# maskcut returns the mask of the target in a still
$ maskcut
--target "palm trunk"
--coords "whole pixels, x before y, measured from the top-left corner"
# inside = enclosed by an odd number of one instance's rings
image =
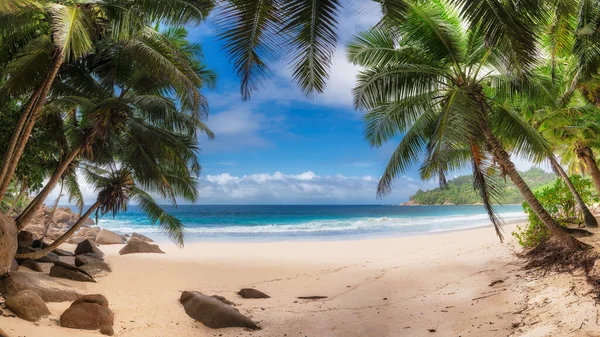
[[[583,244],[571,236],[566,229],[558,224],[545,209],[522,178],[510,158],[510,155],[505,151],[503,146],[490,129],[486,120],[483,117],[480,121],[480,127],[483,133],[495,159],[498,163],[509,176],[524,198],[541,221],[551,232],[558,241],[570,248],[575,249],[581,249]]]
[[[72,151],[59,165],[51,178],[30,204],[16,219],[17,228],[21,230],[30,222],[37,212],[42,206],[45,200],[54,188],[70,165],[73,161],[81,152],[82,147],[79,147],[72,150]]]
[[[61,50],[55,58],[53,65],[44,82],[38,98],[33,105],[27,121],[24,127],[22,135],[18,139],[14,152],[7,163],[3,163],[3,167],[0,173],[2,173],[0,183],[0,202],[1,202],[7,190],[22,155],[37,119],[47,99],[47,96],[59,70],[63,63],[64,59],[64,54]],[[8,166],[5,172],[4,167],[8,162]]]
[[[27,185],[24,183],[23,183],[19,194],[10,207],[6,214],[6,215],[10,216],[10,215],[13,211],[18,203],[25,193],[27,189]]]
[[[100,205],[100,201],[96,201],[78,220],[71,228],[60,237],[45,248],[39,251],[28,253],[20,254],[16,254],[15,258],[22,259],[39,259],[45,256],[57,248],[63,243],[69,239],[85,222],[90,216]]]
[[[579,147],[575,150],[579,159],[584,161],[585,164],[591,175],[592,181],[599,194],[600,192],[600,171],[594,157],[592,150],[588,147]]]
[[[47,235],[47,233],[53,221],[54,216],[63,192],[64,184],[64,182],[61,186],[58,197],[57,197],[52,209],[45,224],[45,228],[41,239],[40,240],[40,241],[44,242],[43,241]]]
[[[581,197],[579,193],[571,181],[569,177],[553,155],[549,155],[548,157],[554,170],[563,180],[569,189],[582,213],[584,218],[584,222],[586,227],[598,227],[598,223],[597,221]]]

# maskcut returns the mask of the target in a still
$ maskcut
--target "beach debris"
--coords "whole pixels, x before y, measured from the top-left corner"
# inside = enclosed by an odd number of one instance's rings
[[[84,270],[78,267],[59,261],[55,262],[54,261],[54,265],[50,270],[49,276],[53,277],[62,278],[68,279],[81,282],[90,282],[95,283],[94,277]]]
[[[437,331],[438,330],[434,329],[431,328],[427,330],[432,333],[433,333]]]
[[[96,245],[95,242],[88,239],[86,239],[78,244],[75,250],[75,255],[86,255],[91,256],[88,254],[93,254],[95,255],[91,255],[103,260],[104,254]]]
[[[219,297],[212,296],[208,296],[196,291],[184,291],[179,299],[182,304],[187,315],[196,320],[211,328],[242,327],[253,329],[259,329],[256,323],[246,316],[241,313],[234,307]]]
[[[384,297],[383,300],[386,301],[389,299],[386,297]]]
[[[45,302],[59,302],[72,301],[80,297],[81,295],[67,286],[58,282],[53,278],[45,274],[17,271],[19,272],[11,272],[8,277],[6,277],[0,281],[0,292],[6,297],[16,294],[24,290],[31,290],[38,294]]]
[[[31,259],[25,259],[20,261],[20,266],[23,267],[24,267],[37,272],[42,272],[43,270],[39,264],[33,260]]]
[[[501,279],[497,279],[499,280],[495,280],[491,282],[491,283],[487,286],[492,287],[497,284],[502,283],[505,281]]]
[[[111,231],[105,229],[101,229],[98,233],[95,240],[96,243],[102,245],[122,244],[126,244],[126,240],[120,235]]]
[[[119,252],[120,255],[130,254],[137,253],[157,253],[164,254],[164,251],[161,250],[158,245],[151,244],[138,238],[131,238],[127,244]]]
[[[329,297],[327,296],[323,296],[317,295],[315,296],[301,296],[296,298],[301,299],[312,300],[325,299]]]
[[[270,296],[261,291],[251,288],[242,288],[237,294],[244,298],[249,299],[263,299],[270,298]]]
[[[44,301],[38,294],[31,290],[24,290],[12,295],[8,296],[5,303],[6,307],[12,311],[21,318],[28,321],[34,322],[39,320],[43,317],[49,316],[51,314]]]
[[[100,333],[112,336],[114,333],[113,327],[114,321],[114,315],[109,306],[108,300],[102,295],[98,294],[86,295],[74,301],[71,305],[60,317],[60,325],[63,327],[88,330],[100,330]]]
[[[150,242],[155,242],[152,239],[144,235],[140,234],[136,232],[134,232],[131,236],[131,238],[137,238],[143,241]]]

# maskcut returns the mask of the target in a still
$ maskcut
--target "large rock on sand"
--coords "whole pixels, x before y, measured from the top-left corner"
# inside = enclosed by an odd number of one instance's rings
[[[139,239],[143,241],[150,242],[155,242],[152,239],[144,235],[134,232],[131,236],[132,239],[135,238]]]
[[[251,288],[243,288],[237,293],[242,297],[248,299],[263,299],[270,298],[270,296],[258,290]]]
[[[33,245],[34,238],[32,233],[28,231],[24,230],[23,230],[18,233],[18,244],[21,245],[25,246],[30,247]]]
[[[54,265],[50,270],[49,276],[54,277],[68,279],[75,281],[84,282],[91,282],[95,283],[94,277],[86,271],[73,265],[68,264],[60,261],[56,261],[58,262],[54,262]]]
[[[122,248],[119,252],[120,255],[130,254],[137,253],[157,253],[164,254],[164,252],[160,249],[158,245],[152,244],[137,238],[133,238],[129,240],[126,246]]]
[[[242,327],[253,329],[260,328],[250,318],[240,313],[237,309],[215,297],[208,296],[196,291],[184,291],[181,296],[180,300],[188,316],[198,321],[211,328]]]
[[[95,240],[98,244],[102,245],[121,244],[125,244],[125,239],[120,235],[111,231],[105,229],[101,229],[98,233]]]
[[[45,274],[26,272],[11,272],[8,277],[0,280],[0,292],[6,297],[16,294],[24,290],[31,290],[38,294],[45,302],[57,302],[72,301],[82,296],[69,286],[59,282]]]
[[[101,333],[108,335],[113,335],[114,314],[109,308],[108,301],[104,296],[98,294],[94,295],[86,295],[75,301],[71,305],[60,317],[60,323],[62,327],[89,330],[100,330]]]
[[[41,266],[38,263],[31,259],[24,259],[18,264],[22,267],[28,268],[29,269],[33,271],[39,272],[43,272],[43,270]]]
[[[14,254],[17,249],[17,229],[13,220],[4,214],[0,214],[0,276],[6,274],[10,270],[13,260]]]
[[[31,290],[24,290],[13,295],[6,297],[6,303],[7,308],[14,312],[16,315],[25,320],[34,322],[39,320],[43,317],[48,316],[51,314],[42,298],[35,292]]]
[[[90,274],[94,276],[103,272],[111,272],[110,266],[105,262],[90,256],[82,255],[78,255],[75,259],[75,265],[80,268],[84,270]]]
[[[78,244],[74,252],[76,256],[77,255],[85,255],[92,254],[96,257],[100,259],[104,258],[104,253],[98,248],[94,242],[88,239],[86,239]]]

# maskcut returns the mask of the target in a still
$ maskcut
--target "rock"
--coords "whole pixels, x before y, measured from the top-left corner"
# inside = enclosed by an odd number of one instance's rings
[[[91,253],[95,254],[98,258],[103,258],[104,254],[100,249],[96,247],[96,245],[93,241],[89,240],[85,240],[78,244],[75,250],[75,255],[80,255],[84,254]]]
[[[188,316],[198,321],[211,328],[242,327],[253,329],[260,328],[249,318],[230,305],[224,303],[218,299],[195,291],[184,291],[181,296],[180,300]]]
[[[20,262],[20,266],[23,267],[27,268],[33,271],[39,272],[43,272],[43,270],[39,264],[33,260],[31,259],[25,259]]]
[[[96,295],[86,295],[75,301],[71,305],[60,317],[60,323],[62,327],[89,330],[100,330],[102,334],[112,335],[114,332],[112,327],[114,322],[114,314],[109,308],[107,299],[103,296],[98,294]]]
[[[49,245],[47,244],[41,240],[35,239],[37,240],[34,240],[31,246],[33,248],[45,248]]]
[[[451,206],[456,205],[456,204],[450,201],[446,201],[442,204],[445,206]]]
[[[78,255],[75,259],[75,266],[79,267],[94,276],[102,272],[111,272],[111,269],[108,264],[98,259],[88,256],[82,255]]]
[[[81,228],[77,233],[77,235],[83,237],[93,240],[95,240],[96,236],[97,236],[101,229],[98,227],[90,227],[88,228]]]
[[[98,232],[98,233],[95,240],[97,244],[103,245],[120,244],[124,244],[125,240],[118,234],[108,230],[104,229],[103,229]]]
[[[57,223],[69,223],[73,217],[74,214],[72,213],[70,209],[69,210],[62,208],[58,208],[55,212],[53,220]]]
[[[155,242],[152,239],[144,235],[134,232],[131,236],[131,238],[137,238],[143,241],[150,242]]]
[[[137,238],[133,238],[129,240],[126,246],[122,248],[119,252],[120,256],[121,255],[136,253],[157,253],[164,254],[164,252],[160,249],[158,245],[148,243]]]
[[[0,292],[6,297],[24,290],[31,290],[35,292],[46,302],[57,302],[72,301],[82,296],[69,286],[65,285],[46,275],[40,273],[22,272],[18,272],[11,272],[8,277],[0,280]]]
[[[19,263],[18,265],[17,260],[13,259],[11,265],[10,271],[18,271],[19,267]]]
[[[17,233],[17,229],[13,220],[9,217],[3,214],[0,214],[0,276],[4,275],[8,272],[12,265],[14,254],[17,249],[18,242]]]
[[[270,298],[270,296],[258,290],[250,288],[243,288],[237,293],[242,297],[248,299],[261,299]]]
[[[21,245],[31,247],[33,243],[34,239],[33,235],[31,232],[24,230],[23,230],[18,233],[18,244]]]
[[[71,257],[75,256],[74,253],[61,249],[58,248],[52,251],[52,252],[58,256],[66,256]]]
[[[90,274],[84,270],[73,265],[68,264],[63,262],[58,261],[53,263],[55,264],[50,270],[49,276],[53,277],[62,278],[68,279],[81,282],[96,282]]]
[[[68,228],[67,227],[61,228],[53,228],[49,228],[49,229],[47,233],[46,238],[53,241],[56,240],[65,234],[68,230]]]
[[[34,322],[42,318],[51,314],[43,300],[37,293],[31,290],[23,290],[13,295],[6,297],[6,306],[18,316],[23,319]]]
[[[67,242],[67,243],[72,244],[78,244],[87,239],[87,238],[80,236],[74,235],[76,236],[72,236]]]
[[[410,200],[401,204],[399,205],[402,206],[421,206],[421,204],[413,200]]]
[[[57,255],[51,252],[50,252],[45,256],[36,260],[37,262],[48,263],[52,263],[59,260]],[[34,248],[21,245],[18,246],[17,252],[20,254],[24,254],[29,253],[36,252],[41,250],[41,248]]]
[[[0,327],[0,337],[9,337],[7,333],[5,333]]]

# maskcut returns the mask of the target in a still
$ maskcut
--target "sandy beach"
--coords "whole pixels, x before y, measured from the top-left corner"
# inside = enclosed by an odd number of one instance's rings
[[[106,296],[115,315],[115,336],[134,337],[197,336],[432,336],[508,336],[514,331],[515,314],[522,306],[522,294],[510,291],[513,284],[520,282],[518,262],[513,254],[514,242],[509,234],[504,244],[499,243],[491,227],[426,236],[340,241],[253,243],[190,243],[182,250],[173,245],[162,245],[165,255],[152,254],[118,256],[120,245],[102,246],[113,272],[97,278],[97,284],[62,281],[86,293],[99,293]],[[178,300],[183,290],[196,290],[208,294],[222,295],[235,302],[240,310],[260,323],[262,330],[249,332],[238,328],[214,330],[205,327],[186,315]],[[70,303],[49,303],[52,316],[36,324],[9,317],[0,317],[0,325],[9,335],[30,337],[99,336],[98,332],[60,328],[57,320]],[[242,287],[253,287],[269,294],[272,299],[244,299],[235,294]],[[295,297],[312,295],[328,296],[322,300],[300,300]],[[506,226],[506,233],[510,233],[514,226]],[[504,281],[490,286],[496,280]]]

